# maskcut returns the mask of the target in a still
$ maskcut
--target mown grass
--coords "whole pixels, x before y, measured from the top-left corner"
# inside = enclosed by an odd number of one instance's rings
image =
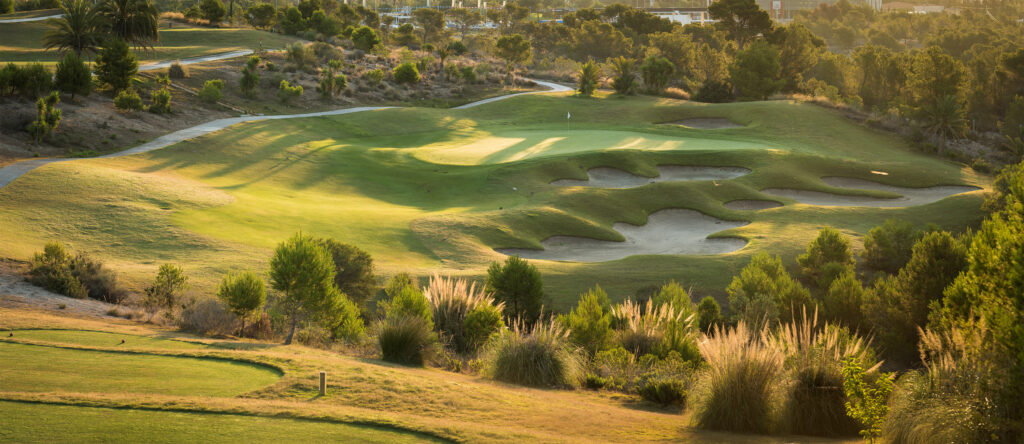
[[[747,226],[715,234],[747,238],[748,246],[734,253],[711,256],[636,256],[612,262],[586,264],[538,261],[554,309],[567,309],[582,290],[599,283],[618,301],[642,287],[676,278],[701,293],[719,295],[752,254],[765,250],[791,260],[824,225],[832,225],[858,240],[872,227],[894,217],[955,230],[978,224],[983,192],[974,192],[913,208],[814,207],[786,201],[785,207],[756,212],[728,210],[721,203],[736,199],[781,199],[758,191],[765,188],[795,188],[851,194],[856,191],[834,189],[821,182],[821,176],[849,176],[904,186],[966,184],[987,187],[988,179],[961,165],[917,153],[897,138],[850,122],[839,114],[816,106],[782,101],[710,105],[647,97],[582,99],[553,95],[519,97],[466,110],[394,109],[331,117],[249,123],[143,155],[52,164],[36,170],[0,190],[0,217],[12,222],[0,227],[0,249],[17,258],[27,258],[47,240],[57,238],[74,248],[100,257],[137,284],[149,280],[160,262],[182,262],[199,291],[210,290],[225,272],[264,269],[272,246],[298,230],[355,244],[371,252],[382,275],[406,270],[424,276],[439,271],[478,279],[489,261],[503,259],[493,248],[539,248],[541,240],[554,235],[575,235],[620,241],[614,222],[645,223],[648,214],[664,208],[691,208],[722,219],[751,221]],[[612,166],[650,177],[661,164],[747,167],[752,174],[728,181],[665,182],[632,189],[606,189],[551,186],[551,180],[586,177],[587,168]],[[662,123],[691,117],[726,117],[744,128],[706,131]],[[574,118],[567,134],[564,120],[567,110]]]
[[[4,362],[4,376],[0,381],[0,391],[45,392],[57,391],[76,392],[106,392],[149,393],[177,395],[234,396],[261,388],[277,381],[280,375],[274,370],[247,363],[222,360],[61,348],[46,346],[21,344],[4,341],[0,343],[0,361]]]
[[[0,435],[5,441],[27,443],[75,442],[80,443],[131,442],[166,443],[195,442],[214,443],[225,442],[273,442],[277,443],[342,442],[389,443],[436,442],[440,440],[401,431],[375,427],[318,421],[225,414],[119,409],[0,401],[0,415],[5,426]]]
[[[261,40],[264,49],[281,49],[292,42],[297,41],[295,37],[251,29],[239,28],[209,28],[162,21],[159,35],[161,40],[150,50],[139,49],[135,51],[140,64],[202,56],[247,49],[255,50],[259,48]],[[46,21],[0,24],[0,62],[28,63],[33,62],[56,63],[63,55],[55,50],[45,50],[42,39],[50,28]]]
[[[45,329],[31,329],[29,330],[15,330],[10,332],[19,340],[25,340],[69,344],[92,347],[105,347],[127,349],[193,350],[211,347],[207,344],[198,342],[190,342],[174,339],[169,339],[100,331],[65,330]],[[6,331],[3,336],[8,336]]]

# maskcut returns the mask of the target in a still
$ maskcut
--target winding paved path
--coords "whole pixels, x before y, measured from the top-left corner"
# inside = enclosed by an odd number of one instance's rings
[[[167,68],[176,61],[182,65],[187,65],[204,62],[228,59],[253,54],[254,50],[239,50],[230,52],[216,54],[182,59],[178,60],[172,60],[157,62],[139,66],[137,71],[147,71]]]
[[[298,114],[247,116],[219,119],[211,121],[164,135],[144,144],[122,151],[105,155],[99,157],[108,158],[138,154],[160,149],[176,143],[224,129],[239,123],[254,121],[330,116],[394,108],[397,107],[356,107],[328,111]],[[23,161],[0,168],[0,189],[32,170],[41,166],[52,163],[73,160],[73,158],[50,158]],[[549,92],[561,92],[572,91],[572,89],[563,85],[543,81],[533,80],[539,85],[549,89],[545,91],[535,91],[505,95],[482,100],[457,107],[453,109],[464,109],[479,105],[522,95]]]
[[[52,15],[39,17],[35,17],[12,19],[0,19],[0,24],[9,23],[17,23],[28,22],[41,21],[46,20],[52,18],[59,18],[63,16],[63,14]]]

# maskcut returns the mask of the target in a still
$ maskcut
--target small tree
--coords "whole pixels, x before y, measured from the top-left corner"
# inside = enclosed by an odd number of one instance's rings
[[[361,26],[353,31],[351,35],[351,39],[355,47],[362,50],[367,51],[371,49],[382,42],[381,38],[375,30],[367,26]]]
[[[892,374],[884,374],[879,376],[873,385],[865,381],[866,373],[857,357],[851,356],[844,359],[842,371],[844,392],[848,400],[845,405],[847,414],[861,425],[860,435],[869,443],[873,443],[881,436],[881,427],[888,412],[887,400],[894,387]]]
[[[246,320],[251,317],[262,308],[266,300],[266,291],[263,279],[254,273],[249,272],[240,274],[233,274],[224,277],[217,294],[218,298],[225,303],[242,322],[241,330],[244,334]]]
[[[255,28],[262,29],[268,29],[273,23],[276,12],[273,5],[269,3],[259,3],[248,7],[245,11],[245,15],[248,23]]]
[[[608,346],[612,338],[613,331],[611,325],[610,302],[606,293],[599,286],[581,295],[576,307],[564,318],[564,324],[570,329],[570,340],[588,352],[591,357]]]
[[[52,92],[48,97],[38,99],[36,103],[37,111],[37,119],[31,122],[27,128],[30,134],[32,134],[37,144],[41,142],[44,137],[49,135],[52,131],[56,129],[62,118],[62,111],[54,106],[60,102],[59,96],[57,92]]]
[[[610,64],[615,73],[612,83],[613,88],[617,93],[625,95],[632,94],[636,86],[635,61],[622,56],[609,60]]]
[[[260,62],[260,58],[254,55],[249,58],[242,70],[242,76],[239,85],[242,93],[250,97],[259,83],[259,75],[257,67]]]
[[[0,0],[0,14],[6,14],[15,12],[14,4],[14,0]]]
[[[116,91],[120,91],[129,87],[131,79],[137,74],[138,63],[134,54],[130,51],[126,42],[120,39],[112,39],[107,41],[100,53],[96,58],[95,69],[98,78],[101,83],[108,85]]]
[[[649,91],[656,94],[664,90],[676,69],[675,65],[665,57],[652,54],[645,59],[641,67],[641,70],[644,83]]]
[[[114,104],[117,109],[124,111],[134,111],[143,109],[143,103],[141,98],[135,90],[128,88],[120,91],[114,99]]]
[[[489,267],[485,285],[486,291],[494,295],[495,300],[505,304],[505,315],[509,318],[519,318],[528,323],[532,323],[540,314],[544,294],[542,278],[537,268],[517,256],[510,256],[503,264],[494,261]]]
[[[285,345],[291,344],[298,321],[304,318],[315,318],[326,321],[331,321],[331,315],[336,313],[342,303],[342,296],[334,285],[335,268],[329,252],[312,239],[299,233],[278,245],[270,263],[270,277],[272,288],[282,293],[282,298],[279,303],[289,321],[289,332],[285,341]]]
[[[175,306],[179,304],[181,294],[187,287],[187,283],[188,279],[181,268],[169,263],[160,266],[157,276],[153,284],[149,287],[145,289],[145,304],[152,309],[161,308],[172,310]]]
[[[373,260],[369,253],[353,245],[340,243],[333,239],[318,239],[317,242],[330,253],[336,272],[334,282],[336,287],[357,305],[361,305],[378,291],[377,279],[374,273]]]
[[[402,84],[403,83],[414,84],[419,82],[420,78],[419,72],[415,65],[411,62],[407,62],[396,66],[393,70],[393,77],[396,83]]]
[[[700,302],[697,307],[698,321],[699,326],[702,331],[707,332],[716,324],[721,321],[721,310],[717,301],[711,296],[705,296]]]
[[[152,102],[148,109],[151,112],[157,114],[165,114],[171,111],[170,105],[172,96],[169,90],[165,87],[151,93],[151,100]]]
[[[218,79],[209,80],[204,83],[204,87],[199,91],[198,95],[204,102],[211,103],[215,103],[222,99],[222,91],[224,84],[222,80]]]
[[[785,82],[780,78],[781,66],[778,51],[771,45],[763,41],[757,41],[746,49],[737,53],[735,58],[729,69],[731,83],[737,88],[741,97],[751,100],[763,100],[780,90]]]
[[[891,274],[897,273],[910,259],[914,245],[921,236],[921,232],[915,228],[912,223],[895,219],[889,219],[883,225],[872,228],[864,239],[864,251],[862,257],[866,266],[873,269]]]
[[[825,227],[819,231],[818,237],[809,244],[805,253],[797,257],[797,262],[801,266],[803,276],[810,282],[822,289],[827,290],[835,278],[853,266],[854,262],[849,239],[844,236],[836,229],[829,227]]]
[[[200,7],[201,12],[204,19],[208,20],[211,25],[217,25],[223,20],[227,12],[225,7],[221,0],[202,0]]]
[[[386,318],[417,317],[423,319],[432,330],[433,328],[433,314],[430,303],[421,291],[412,285],[406,285],[392,298],[387,307]]]
[[[587,62],[581,65],[578,74],[578,83],[577,90],[580,96],[587,97],[592,96],[596,88],[598,73],[598,69],[596,63],[589,59]]]
[[[72,99],[78,94],[85,96],[90,94],[92,86],[92,76],[89,69],[77,54],[73,52],[69,52],[57,65],[55,79],[55,87],[60,91],[71,95]]]
[[[496,43],[496,55],[506,61],[506,69],[514,87],[515,79],[514,71],[517,65],[528,62],[532,54],[531,43],[518,33],[500,37]]]

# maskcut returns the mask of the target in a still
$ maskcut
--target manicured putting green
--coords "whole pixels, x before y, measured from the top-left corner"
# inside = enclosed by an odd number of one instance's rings
[[[0,442],[49,443],[64,442],[87,443],[130,442],[163,443],[198,442],[207,443],[238,442],[304,443],[315,442],[404,443],[415,442],[434,442],[438,441],[425,436],[393,429],[315,421],[225,414],[192,413],[85,407],[0,401]]]
[[[275,383],[280,373],[272,369],[237,361],[68,349],[4,342],[0,342],[0,360],[3,364],[3,376],[0,380],[0,391],[50,392],[55,391],[86,392],[148,393],[189,396],[235,396]]]
[[[27,339],[65,344],[95,347],[113,347],[127,349],[162,349],[177,350],[200,349],[209,348],[207,344],[177,340],[97,331],[67,330],[16,330],[12,332],[16,339]],[[1,336],[7,336],[6,332]]]
[[[767,146],[740,141],[698,138],[629,131],[584,129],[573,130],[569,129],[519,130],[494,133],[488,136],[437,143],[414,150],[416,157],[426,161],[444,164],[472,165],[514,162],[533,158],[564,155],[587,152],[621,150],[671,151],[688,150],[730,150],[763,149]]]

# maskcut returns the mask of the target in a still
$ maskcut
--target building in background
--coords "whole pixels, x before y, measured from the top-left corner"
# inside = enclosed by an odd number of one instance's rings
[[[756,0],[756,3],[763,9],[775,20],[787,20],[791,19],[795,16],[797,11],[804,10],[813,9],[822,4],[834,4],[837,0]],[[882,0],[850,0],[850,4],[865,4],[876,10],[882,10]]]

